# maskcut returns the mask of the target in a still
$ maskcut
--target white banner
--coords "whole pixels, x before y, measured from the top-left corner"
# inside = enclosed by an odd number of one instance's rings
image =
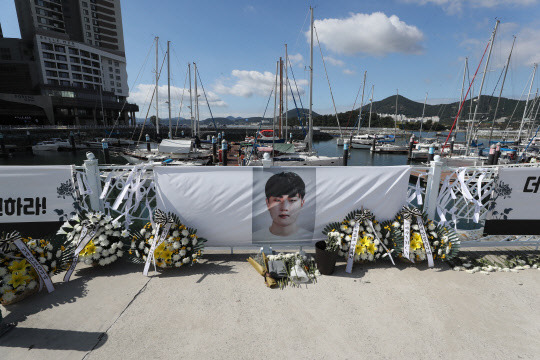
[[[536,167],[534,168],[503,168],[499,169],[499,175],[494,188],[488,208],[490,210],[487,215],[484,231],[487,234],[516,235],[540,235],[540,168]]]
[[[74,188],[71,173],[71,166],[2,166],[0,173],[0,223],[47,222],[65,221],[75,213],[74,201]]]
[[[207,246],[247,246],[256,244],[293,245],[309,244],[325,238],[321,231],[328,223],[341,220],[351,211],[363,208],[371,210],[379,221],[393,218],[405,203],[410,170],[409,166],[383,167],[274,167],[270,168],[254,167],[173,167],[159,166],[154,168],[158,209],[176,213],[187,226],[198,229],[198,235],[208,239]]]

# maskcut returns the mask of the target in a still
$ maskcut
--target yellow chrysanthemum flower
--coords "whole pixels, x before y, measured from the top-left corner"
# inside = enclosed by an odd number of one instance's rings
[[[26,275],[21,271],[16,271],[12,273],[12,275],[11,280],[7,284],[11,284],[14,289],[15,289],[19,286],[26,283],[27,281],[32,279],[30,276]]]
[[[24,259],[20,261],[13,261],[12,265],[8,267],[9,270],[13,272],[24,272],[28,266],[29,268],[30,266],[31,265],[26,262],[26,259]]]
[[[92,239],[85,247],[82,251],[81,250],[80,256],[89,256],[93,255],[96,251],[96,247]]]
[[[367,247],[371,242],[369,237],[368,236],[364,236],[360,241],[360,244],[365,247]]]
[[[421,236],[419,233],[413,232],[415,233],[412,233],[410,244],[411,249],[416,250],[422,249],[423,248],[423,244]]]
[[[376,252],[377,248],[374,243],[370,243],[367,247],[367,251],[371,253],[372,254],[374,254]]]
[[[362,254],[366,252],[366,247],[360,244],[357,244],[355,249],[355,253],[358,255]]]

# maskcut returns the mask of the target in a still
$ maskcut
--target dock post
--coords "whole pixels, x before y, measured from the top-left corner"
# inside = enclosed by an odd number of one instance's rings
[[[376,144],[377,140],[376,134],[373,139],[372,144],[371,151],[372,153],[375,152],[376,148]]]
[[[73,131],[70,131],[69,137],[69,141],[71,146],[72,152],[76,152],[76,147],[74,135]]]
[[[102,148],[106,164],[110,164],[110,153],[107,140],[105,139],[103,139],[102,142]]]
[[[227,166],[227,142],[224,138],[222,141],[222,160],[223,166]]]
[[[291,145],[293,142],[293,133],[291,133],[293,132],[289,133],[290,141]]]
[[[4,136],[1,132],[0,135],[0,145],[2,154],[6,155],[7,153],[6,147],[5,144]]]
[[[450,143],[450,155],[452,155],[454,151],[455,137],[456,136],[452,136]]]
[[[494,162],[495,156],[496,148],[495,144],[492,144],[490,147],[487,163],[487,165],[493,165],[496,163]]]
[[[218,132],[217,139],[217,144],[221,144],[222,142],[222,136],[221,132]]]
[[[428,153],[428,161],[430,161],[430,162],[434,160],[434,155],[435,157],[434,153],[435,149],[433,144],[431,145],[430,145]]]
[[[427,215],[429,219],[434,219],[436,211],[438,194],[440,186],[442,170],[442,163],[440,160],[440,156],[436,155],[433,161],[430,162],[430,169],[426,186],[426,192],[424,204],[424,211]]]
[[[88,195],[90,202],[90,206],[91,210],[96,211],[104,211],[104,206],[103,202],[100,197],[102,191],[101,182],[98,164],[98,160],[94,157],[96,156],[91,152],[86,153],[87,158],[84,162],[83,166],[85,170],[85,173],[89,189],[92,191]]]
[[[27,137],[27,151],[31,153],[33,153],[32,146],[32,140],[29,129],[28,131],[27,129],[26,133]]]
[[[348,162],[349,152],[349,140],[345,140],[343,150],[344,148],[343,157],[343,166],[347,166]]]
[[[212,140],[211,138],[212,144],[212,159],[213,163],[216,163],[217,161],[217,141],[215,136],[212,136]]]
[[[497,165],[498,163],[501,152],[501,143],[497,143],[496,146],[495,151],[495,155],[493,161],[493,165]]]
[[[150,139],[150,138],[149,134],[146,134],[145,139],[146,139],[147,151],[150,152],[151,152]]]
[[[411,136],[409,142],[408,155],[408,159],[412,159],[413,150],[414,146],[414,142],[415,138],[414,134],[411,134]]]

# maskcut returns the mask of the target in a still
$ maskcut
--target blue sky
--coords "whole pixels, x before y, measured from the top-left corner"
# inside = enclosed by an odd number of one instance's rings
[[[397,93],[417,101],[423,101],[426,91],[430,104],[459,99],[465,57],[469,57],[469,66],[472,77],[498,17],[501,21],[483,93],[492,94],[508,54],[513,34],[517,35],[516,45],[503,95],[519,98],[529,81],[533,63],[540,61],[540,0],[390,0],[368,1],[339,0],[327,1],[235,1],[184,1],[162,0],[154,1],[130,0],[121,2],[131,99],[139,104],[141,111],[138,116],[144,116],[148,108],[147,98],[154,82],[155,50],[152,50],[145,66],[144,62],[156,36],[160,36],[160,57],[166,47],[166,39],[172,42],[171,60],[173,113],[177,116],[188,63],[196,61],[214,116],[261,116],[273,85],[276,62],[284,53],[284,43],[288,44],[293,70],[303,95],[301,100],[307,108],[309,45],[306,33],[309,29],[308,11],[310,5],[315,7],[316,26],[338,111],[350,110],[362,84],[363,72],[367,71],[365,103],[372,84],[375,85],[374,101]],[[333,113],[333,106],[318,47],[314,48],[314,111],[325,114]],[[20,37],[13,0],[1,0],[0,20],[5,37]],[[166,114],[166,74],[164,70],[160,86],[160,117]],[[210,116],[204,101],[200,106],[201,118]],[[186,104],[189,100],[186,93],[181,116],[188,117]],[[480,83],[482,66],[475,84],[475,95]],[[536,79],[532,87],[534,93],[540,82]],[[268,111],[273,115],[273,99]]]

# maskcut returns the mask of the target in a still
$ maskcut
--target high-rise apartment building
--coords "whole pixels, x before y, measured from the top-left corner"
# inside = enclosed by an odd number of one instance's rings
[[[60,124],[95,124],[110,125],[119,118],[122,123],[135,122],[135,113],[138,109],[137,105],[127,103],[128,89],[120,0],[15,0],[18,19],[22,39],[0,39],[0,52],[14,54],[8,59],[0,58],[0,80],[10,72],[5,70],[14,66],[16,62],[21,62],[31,70],[25,76],[30,78],[31,90],[25,91],[25,97],[16,97],[17,93],[9,93],[9,85],[3,80],[4,86],[0,86],[0,101],[17,103],[11,106],[20,110],[22,104],[32,105],[30,116],[36,115],[36,106],[43,109],[42,113],[49,123]],[[0,121],[10,117],[0,111]]]

